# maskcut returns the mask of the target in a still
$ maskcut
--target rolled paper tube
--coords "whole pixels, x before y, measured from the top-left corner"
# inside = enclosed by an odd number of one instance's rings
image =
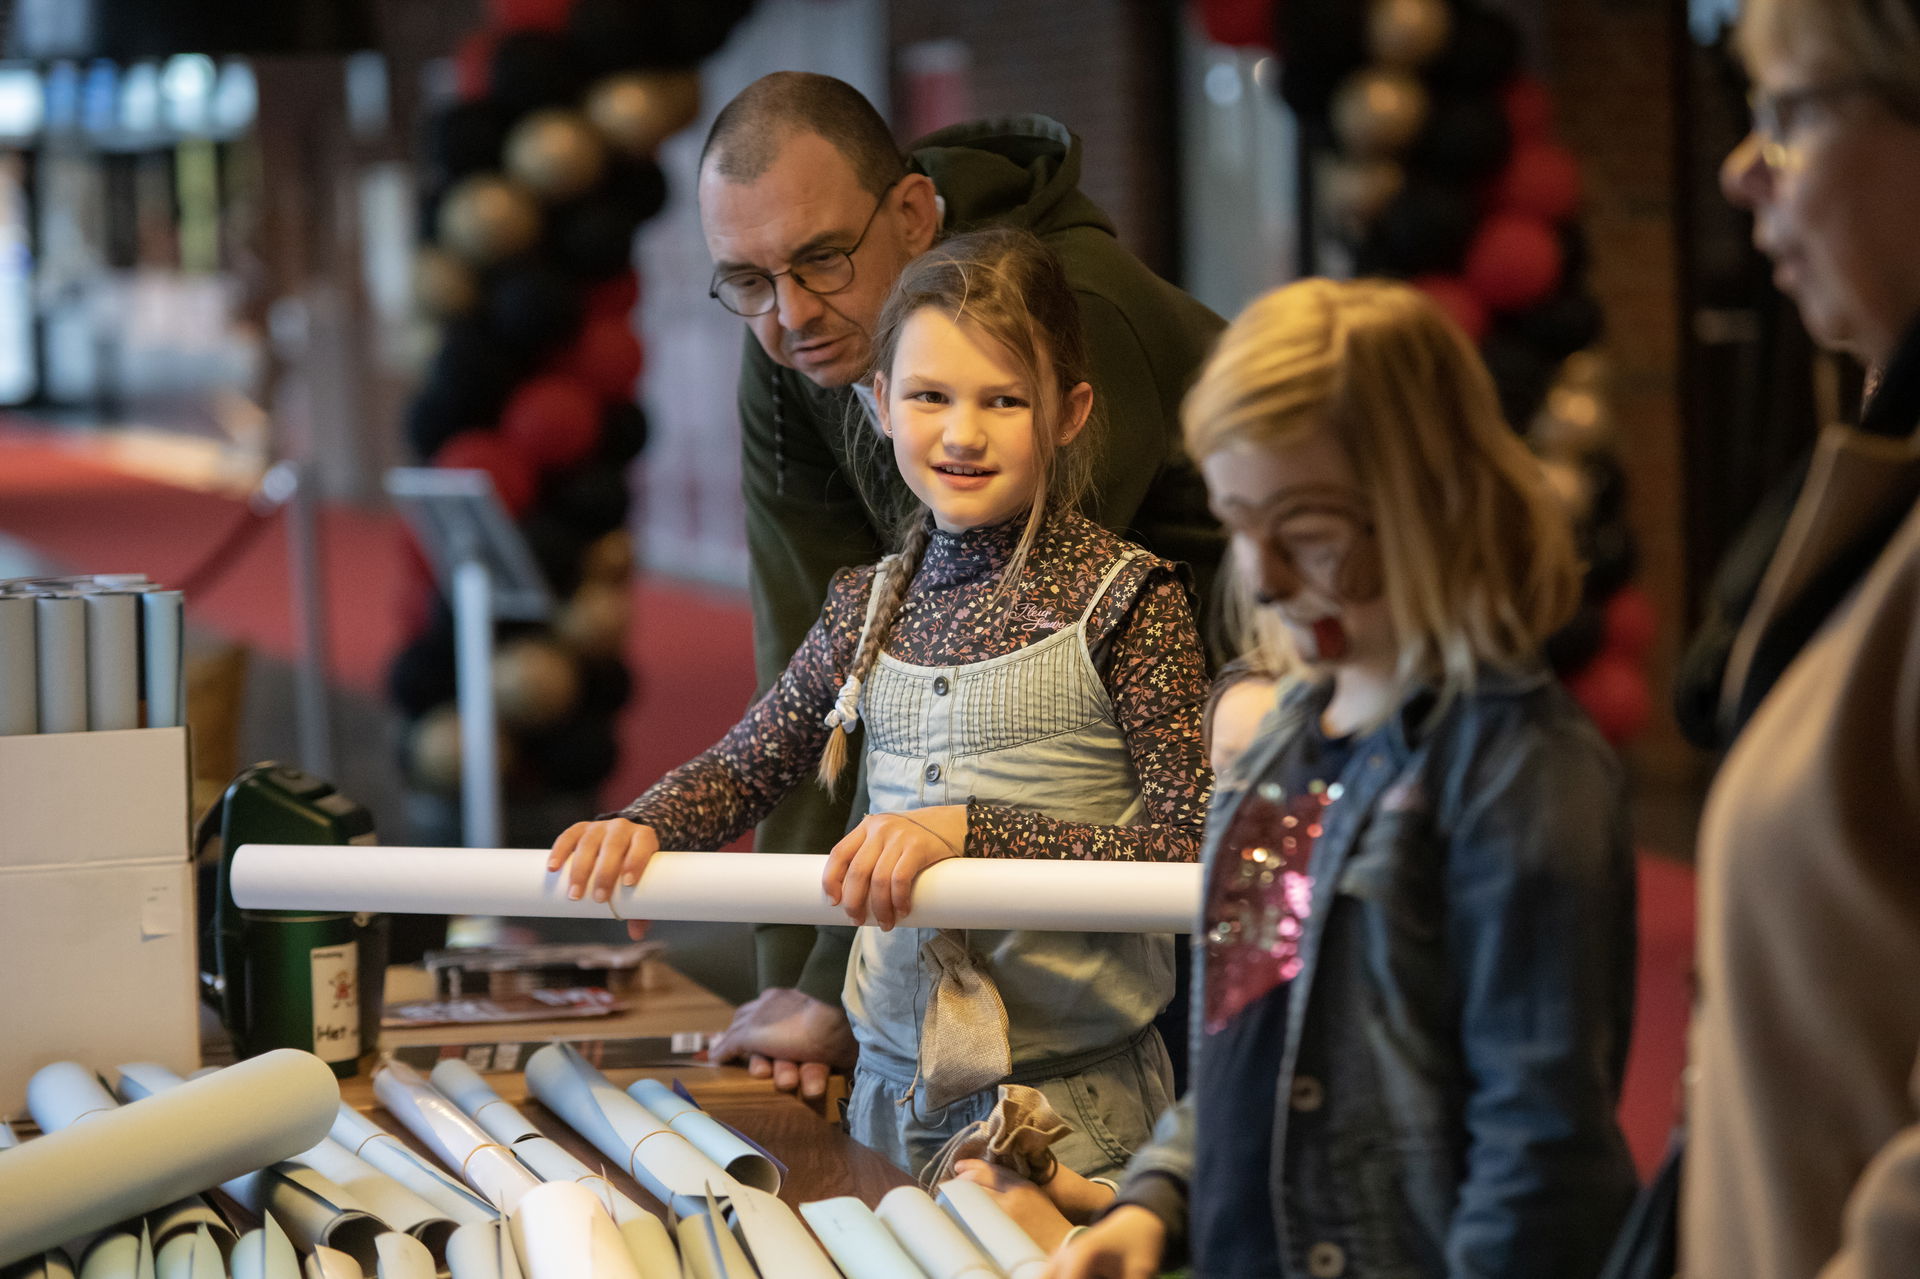
[[[9,1152],[0,1163],[0,1202],[8,1206],[0,1221],[0,1263],[8,1262],[176,1201],[183,1192],[209,1187],[302,1150],[322,1137],[338,1103],[338,1085],[330,1069],[313,1054],[282,1048],[138,1102],[96,1115]]]
[[[1045,1252],[983,1187],[964,1179],[952,1179],[940,1185],[938,1201],[1008,1279],[1037,1279],[1046,1272],[1049,1263]]]
[[[943,1212],[931,1197],[917,1186],[899,1186],[881,1199],[876,1214],[929,1279],[1000,1279],[999,1272],[956,1223]]]
[[[460,1225],[491,1223],[497,1219],[497,1211],[465,1185],[361,1113],[344,1104],[338,1108],[330,1138],[430,1203]]]
[[[756,1273],[737,1242],[716,1214],[689,1216],[681,1219],[676,1227],[685,1279],[756,1279]]]
[[[346,1254],[330,1248],[322,1247],[313,1250],[307,1257],[304,1274],[306,1279],[363,1279],[364,1274],[359,1263]]]
[[[839,1272],[790,1207],[775,1195],[744,1184],[736,1188],[729,1200],[736,1231],[761,1275],[778,1275],[782,1279],[839,1279]]]
[[[642,1279],[684,1279],[679,1257],[672,1235],[661,1221],[650,1213],[617,1224],[628,1253]]]
[[[377,1252],[376,1279],[436,1279],[438,1267],[431,1253],[425,1245],[411,1236],[389,1230],[376,1239]]]
[[[177,727],[185,724],[183,596],[180,591],[149,591],[140,595],[143,684],[146,700],[146,723],[148,727]]]
[[[454,1234],[449,1243],[447,1259],[452,1279],[523,1279],[523,1274],[504,1222],[489,1221],[462,1225]]]
[[[842,925],[850,920],[821,890],[824,855],[673,852],[655,854],[638,886],[617,889],[610,903],[568,899],[563,875],[546,873],[547,850],[338,847],[317,858],[309,846],[253,844],[237,850],[231,878],[234,901],[244,909],[322,910],[606,919],[611,915],[631,919]],[[912,927],[1182,933],[1190,931],[1199,908],[1201,869],[1197,864],[954,858],[931,866],[914,884],[912,910],[900,922]]]
[[[150,1238],[121,1231],[114,1231],[96,1237],[88,1246],[79,1269],[79,1279],[154,1279],[155,1262]]]
[[[444,1258],[446,1244],[457,1224],[431,1203],[329,1138],[296,1156],[294,1161],[311,1168],[343,1188],[354,1200],[393,1229],[409,1234],[424,1243],[438,1260]]]
[[[437,1063],[430,1074],[431,1082],[494,1139],[506,1145],[543,1182],[574,1182],[589,1188],[618,1225],[636,1217],[652,1217],[648,1211],[619,1191],[606,1179],[536,1129],[519,1110],[500,1098],[479,1074],[460,1060],[449,1058]]]
[[[0,595],[0,736],[31,734],[38,731],[36,605],[32,597]]]
[[[156,1258],[156,1279],[226,1279],[227,1273],[222,1256],[208,1231],[200,1230],[191,1235],[178,1236],[159,1249]]]
[[[17,1147],[20,1143],[18,1137],[14,1132],[9,1121],[0,1118],[0,1151]]]
[[[397,1061],[387,1061],[373,1075],[374,1093],[388,1111],[495,1207],[510,1214],[520,1197],[540,1184],[538,1179],[414,1070]]]
[[[627,1094],[665,1122],[738,1181],[770,1194],[777,1194],[781,1184],[780,1171],[769,1158],[718,1121],[657,1080],[642,1079],[628,1086]]]
[[[542,1103],[677,1214],[691,1217],[705,1212],[709,1196],[724,1197],[738,1184],[720,1168],[662,1121],[616,1087],[566,1043],[554,1043],[535,1051],[524,1069],[529,1090]]]
[[[138,597],[132,593],[100,591],[82,596],[86,611],[88,712],[88,728],[94,732],[139,728],[139,685],[141,665]]]
[[[526,1194],[512,1215],[512,1229],[530,1279],[641,1279],[614,1222],[591,1192],[574,1183],[552,1182]]]
[[[229,1269],[231,1279],[301,1279],[300,1261],[291,1241],[277,1220],[270,1214],[263,1218],[263,1226],[240,1237],[231,1255]]]
[[[923,1273],[884,1224],[860,1199],[848,1196],[802,1204],[799,1213],[848,1279],[926,1279]]]
[[[75,1273],[70,1260],[63,1251],[57,1249],[27,1258],[0,1269],[0,1279],[75,1279]]]
[[[87,727],[86,612],[82,598],[75,594],[58,593],[35,596],[38,716],[40,733],[83,732]]]

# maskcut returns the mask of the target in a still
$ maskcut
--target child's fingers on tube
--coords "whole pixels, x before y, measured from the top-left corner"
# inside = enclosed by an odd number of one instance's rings
[[[609,822],[591,878],[593,900],[604,902],[610,899],[624,863],[632,832],[617,822]]]
[[[850,861],[864,841],[867,818],[839,840],[830,851],[828,860],[823,870],[822,887],[830,901],[840,904],[845,879]]]
[[[890,868],[891,910],[892,922],[896,922],[910,911],[913,885],[924,864],[924,857],[910,846],[902,850]]]
[[[654,852],[659,848],[657,836],[651,827],[636,825],[631,830],[621,869],[621,883],[628,888],[637,885]]]
[[[872,866],[880,851],[878,843],[870,838],[863,838],[862,842],[849,861],[841,885],[841,906],[856,923],[866,923]]]
[[[601,846],[606,834],[603,823],[589,823],[572,852],[568,870],[570,899],[577,900],[583,896],[588,886],[588,882],[599,856]]]
[[[555,871],[562,866],[578,842],[583,831],[589,823],[577,822],[564,829],[554,842],[549,854],[546,868],[548,872]]]

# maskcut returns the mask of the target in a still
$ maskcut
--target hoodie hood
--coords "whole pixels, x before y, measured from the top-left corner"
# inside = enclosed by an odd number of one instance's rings
[[[1017,226],[1042,237],[1081,227],[1115,235],[1115,227],[1104,212],[1080,191],[1081,143],[1063,124],[1043,115],[1019,115],[966,123],[934,132],[913,145],[909,154],[912,167],[930,177],[945,202],[947,229],[959,233],[987,223]]]

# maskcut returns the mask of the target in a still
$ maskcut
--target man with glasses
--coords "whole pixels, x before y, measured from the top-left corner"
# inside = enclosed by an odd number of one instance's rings
[[[861,485],[899,485],[892,467],[855,469],[872,327],[901,270],[942,235],[993,223],[1024,227],[1047,241],[1080,298],[1104,434],[1088,515],[1195,570],[1204,623],[1224,540],[1206,510],[1204,488],[1179,443],[1178,404],[1222,323],[1205,307],[1156,276],[1119,244],[1109,219],[1078,188],[1080,145],[1063,126],[1039,116],[943,129],[902,157],[883,119],[855,89],[830,77],[783,71],[754,82],[720,112],[702,152],[698,190],[702,226],[714,266],[710,293],[749,328],[738,390],[757,670],[763,686],[777,676],[818,614],[833,571],[879,559],[890,547]],[[715,1050],[718,1056],[747,1055],[785,1089],[819,1095],[829,1066],[851,1058],[852,1040],[838,1006],[852,930],[766,926],[755,934],[760,998],[745,1006]],[[765,851],[824,852],[849,826],[849,802],[810,788],[787,801],[759,829],[756,846]]]

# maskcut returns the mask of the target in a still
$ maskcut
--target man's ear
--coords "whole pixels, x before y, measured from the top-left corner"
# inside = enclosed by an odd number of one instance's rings
[[[1093,390],[1088,382],[1080,382],[1069,391],[1064,402],[1064,422],[1059,441],[1061,445],[1069,444],[1086,427],[1093,405]]]
[[[887,378],[884,372],[875,372],[873,382],[877,419],[876,424],[882,436],[891,439],[892,433]]]
[[[936,190],[931,179],[923,174],[911,173],[900,181],[896,194],[907,249],[915,257],[931,248],[939,233],[940,221]]]

